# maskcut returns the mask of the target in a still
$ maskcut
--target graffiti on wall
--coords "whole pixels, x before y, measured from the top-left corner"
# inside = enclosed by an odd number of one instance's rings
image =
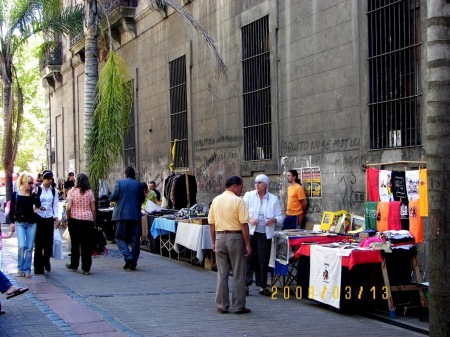
[[[194,158],[195,163],[194,174],[196,178],[198,191],[202,192],[221,193],[224,189],[226,179],[230,176],[238,174],[235,163],[238,159],[238,153],[232,151],[214,152],[208,156],[196,155]]]
[[[341,151],[359,149],[360,145],[360,138],[339,138],[341,139],[332,138],[330,139],[316,140],[292,141],[281,141],[281,147],[282,153],[288,155],[293,153],[298,154],[309,152],[322,152],[320,153],[328,152]]]

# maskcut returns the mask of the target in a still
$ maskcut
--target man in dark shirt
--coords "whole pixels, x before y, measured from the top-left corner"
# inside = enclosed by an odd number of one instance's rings
[[[73,172],[69,172],[67,180],[64,183],[64,199],[66,198],[68,191],[74,187],[75,185],[75,181],[74,174]]]
[[[161,193],[156,189],[156,185],[155,181],[151,181],[148,186],[150,190],[153,190],[156,194],[157,198],[156,198],[160,205],[161,201]]]

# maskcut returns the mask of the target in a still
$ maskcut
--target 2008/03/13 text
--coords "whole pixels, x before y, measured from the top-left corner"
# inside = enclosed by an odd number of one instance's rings
[[[353,299],[355,295],[358,300],[361,300],[364,292],[368,290],[361,286],[355,291],[352,291],[352,287],[346,286],[344,289],[344,298],[347,300]],[[288,285],[282,288],[283,291],[282,294],[279,288],[273,285],[271,299],[276,300],[280,298],[276,295],[284,295],[280,297],[286,300],[290,299],[291,295],[291,289]],[[299,300],[303,298],[303,290],[301,286],[295,286],[295,299]],[[315,300],[315,287],[310,285],[307,289],[307,298]],[[334,286],[331,290],[334,299],[339,299],[341,294],[340,287]],[[389,287],[383,286],[381,289],[381,298],[385,300],[389,295]],[[372,286],[369,290],[372,295],[372,299],[376,300],[377,292],[375,286]],[[325,285],[321,290],[320,298],[323,299],[329,290]]]

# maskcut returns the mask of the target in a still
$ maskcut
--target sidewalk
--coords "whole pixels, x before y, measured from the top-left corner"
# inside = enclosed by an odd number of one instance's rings
[[[3,241],[4,268],[13,283],[29,287],[30,291],[23,295],[7,301],[4,295],[0,295],[2,306],[6,313],[0,316],[0,336],[327,336],[423,336],[423,334],[370,318],[338,311],[310,300],[283,299],[281,295],[277,300],[262,296],[254,288],[247,299],[247,306],[253,311],[245,316],[232,314],[222,315],[216,312],[215,301],[216,273],[142,251],[137,270],[133,272],[123,270],[123,260],[115,245],[108,245],[110,254],[93,258],[92,275],[88,276],[69,271],[64,266],[69,260],[67,256],[62,260],[52,260],[52,271],[44,276],[33,276],[29,279],[15,277],[17,249],[17,243],[14,237]],[[427,324],[417,321],[419,331],[427,331]],[[2,229],[9,231],[8,226],[2,224]],[[407,322],[401,317],[397,321]]]

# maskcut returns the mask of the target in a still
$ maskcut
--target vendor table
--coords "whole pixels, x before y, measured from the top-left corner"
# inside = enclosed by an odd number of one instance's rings
[[[391,286],[390,284],[386,260],[387,254],[398,254],[406,251],[401,248],[393,249],[393,253],[385,253],[379,250],[363,249],[365,248],[353,249],[345,256],[341,256],[341,267],[351,270],[358,265],[380,264],[383,279],[382,292],[381,297],[387,300],[391,318],[396,318],[395,307],[392,295],[392,292],[399,291],[419,291],[420,300],[423,309],[427,307],[426,299],[420,286],[421,281],[420,276],[415,249],[407,256],[412,259],[417,281],[417,285],[401,285]],[[374,286],[370,286],[365,290],[361,285],[356,291],[347,284],[341,283],[337,288],[340,296],[345,296],[346,300],[352,296],[351,292],[354,292],[353,296],[357,294],[360,296],[363,291],[372,295],[375,300],[376,293]],[[304,256],[311,257],[311,249],[313,245],[304,244],[299,249],[295,255],[298,257]],[[312,286],[326,289],[323,284],[318,285],[308,284],[308,290]],[[327,248],[337,254],[339,248]],[[312,299],[322,302],[319,295]],[[309,275],[314,272],[312,265]],[[409,260],[405,260],[404,263],[409,263]],[[299,280],[297,284],[303,284]],[[305,281],[306,277],[303,275]]]
[[[178,222],[174,247],[174,249],[178,254],[183,250],[179,246],[183,246],[193,251],[196,251],[196,256],[200,263],[203,261],[204,255],[203,250],[212,249],[213,245],[210,234],[210,228],[209,224],[205,225],[183,222]]]
[[[177,224],[175,220],[166,219],[161,217],[159,218],[154,218],[150,231],[153,238],[157,238],[159,235],[160,241],[160,255],[162,256],[163,249],[167,250],[169,254],[169,259],[171,259],[171,251],[174,250],[174,241],[176,230]],[[178,261],[179,259],[179,255],[177,251]]]
[[[272,278],[272,286],[274,286],[280,282],[282,288],[289,286],[294,286],[297,279],[297,261],[298,257],[294,255],[298,247],[305,243],[329,243],[342,241],[351,238],[350,236],[322,233],[304,230],[296,231],[288,230],[275,232],[272,247],[272,259],[275,259],[274,266],[274,274]]]

